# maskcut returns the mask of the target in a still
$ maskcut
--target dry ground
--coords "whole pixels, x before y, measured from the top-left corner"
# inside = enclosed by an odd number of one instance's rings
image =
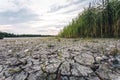
[[[53,38],[15,38],[0,40],[0,80],[120,80],[120,40],[118,39],[65,39],[55,38],[51,37]]]

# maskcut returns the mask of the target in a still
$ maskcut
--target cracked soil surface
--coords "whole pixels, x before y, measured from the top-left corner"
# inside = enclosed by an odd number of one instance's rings
[[[120,40],[118,39],[61,39],[52,37],[50,38],[22,38],[6,39],[0,40],[0,80],[120,80]]]

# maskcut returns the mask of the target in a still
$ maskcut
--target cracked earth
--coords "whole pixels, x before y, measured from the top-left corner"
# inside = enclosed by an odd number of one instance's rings
[[[120,80],[120,40],[118,39],[73,39],[45,38],[15,38],[13,39],[6,39],[0,40],[0,80]]]

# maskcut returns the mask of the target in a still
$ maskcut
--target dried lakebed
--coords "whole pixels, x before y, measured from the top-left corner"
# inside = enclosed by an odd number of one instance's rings
[[[120,40],[118,39],[67,39],[47,38],[17,38],[15,39],[8,39],[0,40],[0,80],[120,80]]]

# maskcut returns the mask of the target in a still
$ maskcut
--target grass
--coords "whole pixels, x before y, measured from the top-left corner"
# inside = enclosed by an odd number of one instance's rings
[[[87,8],[74,19],[73,19],[71,23],[64,27],[64,29],[60,31],[59,35],[60,37],[71,38],[83,37],[84,38],[113,38],[111,37],[115,38],[119,38],[120,36],[120,8],[119,9],[120,5],[120,0],[97,0],[97,3],[96,0],[94,0],[93,4],[92,2],[90,3],[88,8]]]

